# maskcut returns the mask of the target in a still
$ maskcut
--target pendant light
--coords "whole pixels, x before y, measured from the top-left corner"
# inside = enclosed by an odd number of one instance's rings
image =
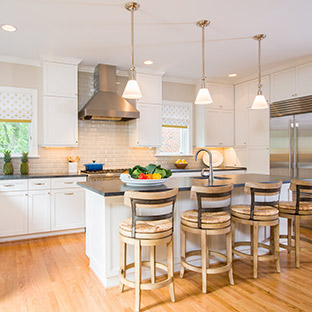
[[[268,108],[268,104],[263,94],[262,93],[261,72],[261,62],[260,64],[261,58],[261,40],[262,40],[267,36],[264,34],[258,34],[253,37],[253,39],[258,41],[258,89],[257,94],[255,98],[251,107],[251,109],[266,109]]]
[[[195,104],[210,104],[213,102],[209,91],[207,87],[206,88],[206,84],[205,67],[205,29],[210,23],[210,21],[206,20],[201,20],[196,23],[197,26],[202,28],[202,75],[201,80],[202,80],[200,89],[198,92],[195,102]]]
[[[142,97],[142,95],[137,81],[136,80],[135,74],[134,57],[134,11],[138,10],[140,6],[138,3],[134,2],[127,2],[125,5],[126,10],[130,11],[131,13],[131,66],[130,70],[129,79],[125,88],[122,96],[127,99],[138,99]]]

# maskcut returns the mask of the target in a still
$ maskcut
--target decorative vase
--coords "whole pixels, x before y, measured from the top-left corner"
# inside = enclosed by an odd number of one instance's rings
[[[68,173],[77,173],[78,165],[77,167],[78,163],[76,162],[68,162]]]

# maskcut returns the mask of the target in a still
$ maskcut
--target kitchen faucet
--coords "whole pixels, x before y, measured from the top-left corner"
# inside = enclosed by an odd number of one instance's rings
[[[213,177],[212,157],[212,154],[210,150],[203,148],[197,151],[195,155],[195,161],[197,161],[198,154],[202,151],[204,151],[208,153],[209,157],[209,178],[208,176],[209,185],[213,185],[214,178]],[[205,168],[203,168],[201,174],[203,176],[204,176]]]

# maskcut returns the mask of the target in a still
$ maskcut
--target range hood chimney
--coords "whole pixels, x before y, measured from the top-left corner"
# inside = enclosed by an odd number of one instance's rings
[[[96,66],[94,74],[94,83],[95,93],[87,103],[81,109],[78,114],[78,118],[82,120],[102,120],[125,121],[138,118],[140,117],[140,113],[129,103],[117,93],[116,82],[116,66],[100,64]]]

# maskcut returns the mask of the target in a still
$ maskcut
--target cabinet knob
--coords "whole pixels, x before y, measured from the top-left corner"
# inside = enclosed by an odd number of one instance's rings
[[[24,195],[28,197],[28,194],[27,193]]]
[[[219,142],[219,144],[223,144],[223,142]]]

